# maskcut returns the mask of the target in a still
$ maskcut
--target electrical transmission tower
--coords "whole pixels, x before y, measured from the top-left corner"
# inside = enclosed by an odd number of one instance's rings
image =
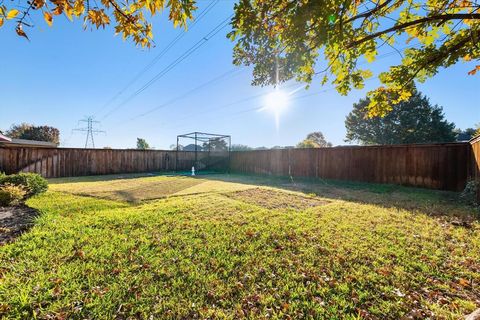
[[[93,116],[89,116],[84,119],[80,120],[79,123],[82,122],[86,123],[86,127],[74,129],[73,131],[86,132],[86,135],[85,148],[87,148],[90,146],[95,149],[94,134],[102,133],[106,133],[105,131],[96,129],[94,127],[95,124],[99,124],[100,122],[101,121],[96,121]]]

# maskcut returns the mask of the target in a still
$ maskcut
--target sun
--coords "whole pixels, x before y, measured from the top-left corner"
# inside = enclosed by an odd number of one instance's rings
[[[288,94],[284,92],[279,89],[275,89],[275,90],[267,95],[265,101],[265,107],[270,110],[275,112],[276,113],[280,113],[287,108],[288,104],[289,98]]]
[[[288,106],[289,102],[289,94],[283,91],[276,87],[275,90],[267,95],[266,96],[264,101],[265,105],[262,109],[269,110],[274,113],[276,127],[279,131],[280,119],[280,115],[285,111]]]

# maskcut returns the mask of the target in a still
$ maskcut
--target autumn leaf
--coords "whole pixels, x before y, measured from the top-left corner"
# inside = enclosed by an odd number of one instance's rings
[[[8,19],[12,19],[16,17],[19,13],[20,12],[16,9],[13,9],[9,11],[6,17]]]
[[[4,23],[4,19],[2,18],[0,18],[0,28]]]
[[[53,14],[55,15],[59,15],[63,13],[63,9],[59,6],[58,6],[53,10]]]
[[[470,282],[466,279],[463,278],[459,279],[459,284],[464,287],[468,287],[470,284]]]
[[[64,12],[67,17],[70,21],[73,21],[73,16],[72,16],[74,12],[74,11],[73,7],[69,6],[65,6],[64,8]]]
[[[85,258],[85,254],[83,250],[78,250],[75,252],[75,256],[81,259],[84,259]]]
[[[82,0],[76,0],[73,7],[73,13],[77,16],[79,16],[84,13],[84,5]]]
[[[18,35],[24,37],[28,40],[29,40],[29,39],[25,32],[23,31],[22,26],[23,25],[19,24],[16,29],[17,36]]]
[[[468,72],[468,75],[474,75],[478,72],[476,71],[480,71],[480,65],[477,65],[475,68]]]
[[[50,12],[44,12],[44,18],[47,24],[51,27],[53,23],[53,18]]]
[[[38,9],[42,8],[45,4],[45,0],[33,0],[32,5],[32,6],[34,9]]]

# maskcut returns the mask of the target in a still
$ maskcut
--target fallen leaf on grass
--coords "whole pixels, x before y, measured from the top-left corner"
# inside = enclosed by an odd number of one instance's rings
[[[460,280],[459,278],[459,284],[464,287],[466,287],[470,286],[470,281],[466,280],[468,279],[461,278]]]
[[[404,297],[405,295],[405,294],[401,292],[398,288],[395,288],[393,291],[396,295],[400,297]]]

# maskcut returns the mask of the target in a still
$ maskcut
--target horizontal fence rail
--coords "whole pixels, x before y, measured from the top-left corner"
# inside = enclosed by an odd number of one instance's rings
[[[232,152],[230,166],[231,172],[300,177],[309,177],[327,179],[344,180],[405,185],[435,189],[458,191],[464,189],[468,176],[467,164],[470,158],[470,143],[452,143],[450,144],[423,144],[379,146],[351,146],[327,148],[262,150],[239,152]]]
[[[229,162],[230,171],[236,173],[257,174],[357,181],[406,185],[435,189],[461,191],[469,178],[480,179],[480,139],[469,143],[395,145],[389,146],[355,146],[309,149],[290,149],[239,151],[231,152]],[[109,174],[190,170],[195,163],[195,153],[190,151],[140,150],[54,148],[0,147],[0,171],[9,174],[19,172],[37,172],[46,178]],[[197,163],[203,162],[208,163],[213,168],[218,161],[206,152],[198,152]]]

